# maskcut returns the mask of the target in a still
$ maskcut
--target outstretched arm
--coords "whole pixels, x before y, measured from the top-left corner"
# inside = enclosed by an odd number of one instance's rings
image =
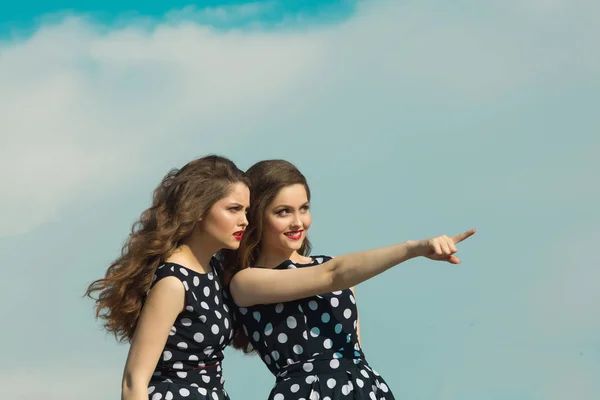
[[[257,304],[268,304],[291,301],[328,292],[349,288],[375,276],[403,262],[415,257],[422,256],[435,260],[444,261],[455,264],[460,263],[459,259],[454,255],[457,251],[455,244],[460,242],[473,235],[475,229],[453,237],[441,236],[430,239],[406,242],[386,247],[338,256],[322,264],[313,267],[282,270],[277,270],[257,268],[247,268],[237,273],[231,280],[230,287],[233,298],[237,305],[245,307]]]

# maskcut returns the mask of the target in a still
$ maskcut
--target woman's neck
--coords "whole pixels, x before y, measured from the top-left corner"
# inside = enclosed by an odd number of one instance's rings
[[[168,259],[167,261],[175,262],[200,273],[207,273],[213,271],[210,262],[213,255],[219,250],[213,246],[207,245],[206,241],[198,240],[193,233],[190,237],[182,242]]]
[[[284,262],[288,260],[298,263],[308,263],[312,260],[310,258],[300,255],[297,251],[285,249],[286,250],[270,249],[262,249],[255,263],[257,265],[266,268],[274,268]]]

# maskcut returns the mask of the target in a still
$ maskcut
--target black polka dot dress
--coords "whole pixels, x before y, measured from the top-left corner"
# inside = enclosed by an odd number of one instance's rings
[[[393,394],[382,377],[368,365],[358,341],[356,303],[351,288],[286,303],[237,307],[234,316],[250,339],[251,344],[276,378],[276,383],[268,398],[272,400],[339,400],[346,399],[371,400],[394,399]],[[307,268],[328,261],[332,257],[316,256],[311,264],[298,264],[288,260],[275,269],[298,268]]]
[[[149,400],[225,400],[229,398],[223,386],[224,382],[221,363],[224,357],[223,350],[230,342],[233,336],[232,321],[226,295],[217,276],[218,262],[213,258],[211,262],[214,271],[202,274],[174,263],[166,263],[158,267],[153,285],[165,277],[172,276],[180,279],[185,289],[185,310],[179,314],[171,330],[149,385],[148,390]]]

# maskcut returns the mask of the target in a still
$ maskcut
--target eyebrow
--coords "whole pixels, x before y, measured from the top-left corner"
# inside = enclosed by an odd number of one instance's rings
[[[273,209],[282,208],[293,208],[295,207],[285,204],[281,204],[274,207],[273,208]],[[304,203],[299,207],[302,207],[310,204],[309,203],[308,201]]]

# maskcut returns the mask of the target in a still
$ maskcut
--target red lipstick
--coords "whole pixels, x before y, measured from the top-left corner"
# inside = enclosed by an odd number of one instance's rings
[[[234,232],[233,235],[236,240],[241,241],[244,233],[245,231],[243,230],[239,230],[241,231]]]
[[[303,230],[299,230],[297,231],[293,231],[285,232],[284,235],[288,238],[295,241],[298,240],[300,240],[302,238]]]

